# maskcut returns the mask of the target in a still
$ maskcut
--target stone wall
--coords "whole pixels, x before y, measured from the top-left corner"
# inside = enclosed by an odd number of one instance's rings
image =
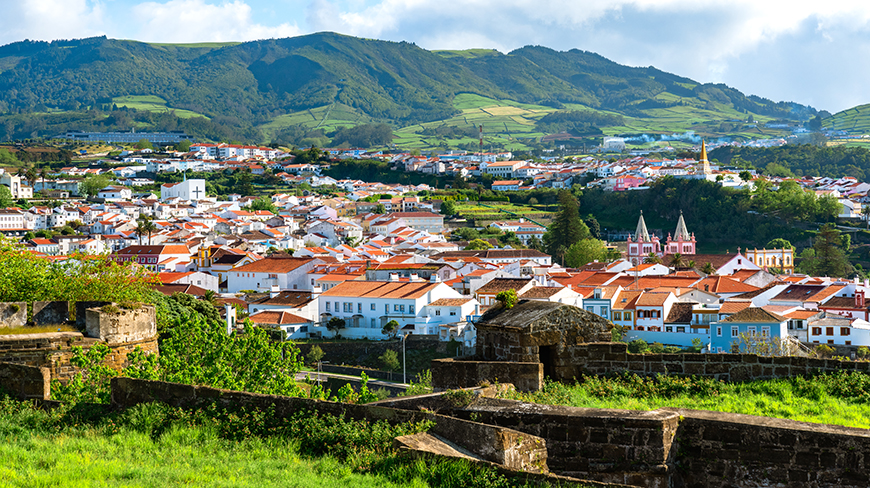
[[[870,486],[870,431],[866,430],[735,414],[675,409],[671,411],[681,417],[674,444],[673,486],[702,486],[710,488],[776,486],[857,488]]]
[[[90,308],[86,310],[86,332],[87,336],[99,339],[108,343],[122,343],[135,342],[155,337],[157,333],[156,326],[156,316],[155,307],[151,305],[143,305],[135,309],[126,309],[113,305],[117,312],[106,312],[106,306],[99,308]]]
[[[75,303],[75,319],[76,327],[80,330],[86,330],[86,310],[90,308],[96,308],[108,305],[112,302],[100,301],[79,301]]]
[[[48,369],[43,367],[35,367],[18,364],[0,362],[0,389],[4,390],[8,393],[22,400],[34,399],[45,400],[50,399],[50,373]]]
[[[396,351],[401,359],[402,347],[401,341],[343,341],[339,342],[321,341],[296,343],[303,356],[307,356],[311,348],[316,345],[322,349],[324,353],[323,360],[335,364],[359,365],[365,363],[367,358],[371,364],[371,359],[379,357],[388,349]],[[434,339],[429,336],[424,339],[411,335],[406,341],[405,347],[406,351],[423,350],[430,350],[446,354],[448,343]],[[407,373],[412,376],[412,370]]]
[[[70,319],[70,311],[69,302],[65,301],[35,301],[33,303],[32,318],[35,326],[62,324],[67,323]]]
[[[27,302],[0,302],[0,327],[20,327],[26,325],[27,319]]]
[[[546,448],[542,439],[510,429],[425,412],[401,410],[380,406],[346,404],[306,399],[256,394],[172,383],[124,378],[112,378],[112,404],[116,407],[127,408],[141,403],[158,402],[184,408],[191,408],[213,404],[228,408],[246,407],[262,409],[273,408],[277,416],[288,416],[301,410],[311,410],[355,419],[384,420],[391,423],[414,422],[428,420],[434,423],[430,433],[440,436],[464,448],[485,460],[503,465],[512,469],[531,472],[546,472]]]
[[[641,375],[668,374],[705,376],[726,381],[749,381],[757,379],[784,378],[819,373],[843,371],[855,371],[870,373],[870,362],[842,361],[830,359],[818,359],[799,357],[769,357],[750,354],[633,354],[628,352],[626,343],[591,343],[567,347],[557,359],[555,380],[572,381],[582,375],[597,375],[621,372],[635,373]]]
[[[542,364],[537,362],[507,362],[470,360],[465,358],[441,359],[433,360],[431,364],[432,380],[432,386],[437,391],[451,389],[477,387],[484,383],[511,382],[519,391],[536,391],[543,387],[544,376]]]
[[[28,366],[48,368],[51,378],[65,381],[74,376],[76,369],[70,362],[74,354],[73,348],[77,346],[87,350],[98,343],[106,343],[111,351],[104,361],[107,366],[119,371],[128,364],[126,356],[138,346],[146,353],[158,353],[155,315],[153,306],[144,306],[136,310],[123,310],[118,314],[103,314],[97,309],[90,309],[91,320],[87,323],[88,329],[95,337],[90,337],[78,332],[65,332],[15,335],[0,335],[0,361],[14,363]]]
[[[448,396],[428,395],[420,397],[389,399],[377,404],[402,409],[426,408],[439,413],[509,428],[544,438],[548,449],[548,465],[552,473],[612,483],[622,483],[649,488],[694,487],[716,488],[776,486],[856,488],[870,486],[870,430],[727,413],[674,409],[661,409],[649,412],[565,407],[533,404],[480,396],[465,405],[455,405]],[[492,388],[480,391],[484,396],[493,394]]]

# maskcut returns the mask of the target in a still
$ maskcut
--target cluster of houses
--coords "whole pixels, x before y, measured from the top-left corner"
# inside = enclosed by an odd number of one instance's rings
[[[0,233],[18,237],[33,253],[48,259],[68,259],[72,253],[110,254],[116,262],[130,262],[159,274],[163,293],[220,294],[229,322],[239,309],[258,325],[281,328],[289,339],[333,336],[378,339],[391,335],[383,326],[396,320],[400,334],[425,334],[473,346],[476,339],[474,323],[485,309],[496,304],[498,293],[513,289],[521,300],[549,301],[577,306],[608,319],[625,331],[625,338],[685,347],[701,344],[713,352],[730,351],[736,341],[746,337],[768,338],[794,348],[825,344],[848,348],[870,344],[870,309],[865,302],[868,283],[795,275],[791,249],[756,249],[724,255],[697,255],[695,238],[681,217],[672,236],[661,242],[647,231],[641,215],[635,235],[629,235],[625,258],[609,263],[592,263],[581,269],[566,269],[534,249],[463,250],[465,244],[452,239],[438,203],[417,196],[428,185],[393,185],[323,177],[316,166],[271,161],[274,149],[242,146],[199,144],[190,147],[199,164],[274,167],[278,176],[299,184],[334,185],[342,191],[331,198],[313,193],[272,195],[272,210],[254,210],[254,196],[231,195],[226,201],[207,195],[204,179],[190,179],[162,185],[159,193],[136,193],[127,185],[110,185],[100,191],[96,200],[71,202],[59,206],[0,209]],[[570,186],[578,176],[594,175],[592,182],[619,191],[606,180],[626,176],[645,179],[666,175],[700,177],[722,182],[728,173],[709,164],[703,147],[701,161],[568,161],[560,163],[511,162],[509,154],[445,155],[444,160],[408,155],[387,156],[411,171],[461,171],[492,174],[500,184],[518,176],[534,185]],[[848,199],[870,190],[848,178],[798,180],[808,188]],[[526,242],[543,237],[544,227],[521,219],[490,224]],[[676,253],[690,258],[697,267],[685,269],[645,261],[651,252],[668,264]],[[73,225],[79,234],[35,237],[24,234]],[[117,178],[135,178],[140,165],[110,169]],[[23,186],[21,178],[5,172],[0,184]],[[139,220],[144,215],[153,226],[145,230]],[[66,175],[93,170],[63,169]],[[335,157],[369,157],[339,153]]]

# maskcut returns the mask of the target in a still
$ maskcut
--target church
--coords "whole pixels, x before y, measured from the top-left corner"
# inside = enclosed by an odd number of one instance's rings
[[[206,196],[204,179],[185,179],[184,181],[176,183],[169,183],[161,185],[161,200],[164,201],[174,198],[178,198],[185,201],[194,201],[202,199]]]
[[[694,234],[689,234],[681,211],[674,235],[668,234],[664,246],[658,237],[649,233],[646,226],[643,215],[642,210],[634,237],[629,236],[627,243],[627,250],[626,257],[633,265],[642,264],[647,257],[652,253],[660,257],[666,254],[696,255],[696,240]]]

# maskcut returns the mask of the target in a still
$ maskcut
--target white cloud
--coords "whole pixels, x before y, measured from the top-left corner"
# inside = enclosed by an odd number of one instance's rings
[[[0,0],[0,10],[4,16],[3,28],[0,32],[0,45],[25,39],[38,40],[49,40],[84,37],[103,34],[103,9],[99,2],[84,0]]]
[[[270,38],[298,36],[302,32],[295,24],[283,23],[272,26],[266,26],[255,22],[252,18],[252,8],[246,3],[240,0],[216,4],[208,3],[203,0],[172,0],[165,2],[145,2],[132,7],[132,17],[140,30],[136,40],[159,42],[209,42],[242,41]]]

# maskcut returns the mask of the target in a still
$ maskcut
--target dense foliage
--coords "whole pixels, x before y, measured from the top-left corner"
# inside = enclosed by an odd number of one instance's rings
[[[79,301],[86,300],[124,302],[135,302],[142,301],[150,291],[155,278],[143,268],[135,269],[128,264],[118,264],[107,256],[99,256],[75,254],[64,260],[52,260],[35,256],[20,245],[0,237],[0,301],[10,302],[16,301],[55,300]]]
[[[710,152],[710,157],[725,165],[746,162],[763,171],[783,168],[798,176],[820,176],[837,178],[845,176],[852,176],[863,182],[870,179],[870,150],[862,147],[848,147],[844,146],[824,147],[808,144],[789,144],[779,147],[765,148],[722,146]]]

